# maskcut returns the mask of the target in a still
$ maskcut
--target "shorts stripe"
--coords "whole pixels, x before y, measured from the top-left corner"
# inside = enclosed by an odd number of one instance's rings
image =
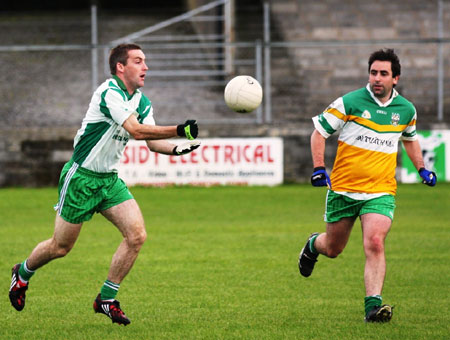
[[[61,190],[60,197],[60,199],[58,203],[55,208],[56,211],[57,209],[58,214],[61,215],[61,213],[68,187],[71,179],[76,172],[79,166],[78,164],[74,162],[69,170],[66,175],[63,186]]]
[[[126,185],[119,177],[117,173],[97,173],[84,168],[72,160],[65,164],[61,172],[58,188],[59,196],[58,201],[54,208],[61,217],[66,221],[75,224],[82,223],[91,219],[94,214],[108,209],[125,201],[133,198]]]
[[[324,220],[326,220],[326,214],[328,210],[328,199],[330,191],[331,190],[327,190],[325,201],[325,209]]]

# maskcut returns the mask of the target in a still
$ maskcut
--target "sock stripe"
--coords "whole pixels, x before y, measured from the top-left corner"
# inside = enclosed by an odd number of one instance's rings
[[[21,265],[18,271],[19,276],[21,280],[25,283],[27,283],[32,276],[34,275],[35,271],[30,270],[27,266],[26,264],[27,260],[24,260],[21,264]]]
[[[116,284],[110,281],[106,280],[104,283],[104,285],[114,290],[118,291],[120,287],[120,284]]]
[[[27,260],[25,260],[22,265],[23,265],[23,269],[26,273],[31,274],[33,274],[35,271],[30,270],[27,266],[26,261]]]
[[[310,251],[314,254],[317,254],[318,253],[315,247],[314,248],[314,243],[316,239],[319,235],[318,233],[317,235],[313,236],[310,241],[309,244]]]
[[[382,296],[380,295],[373,295],[371,296],[366,296],[364,299],[365,311],[366,315],[370,310],[376,306],[381,306],[382,304]]]
[[[106,280],[103,285],[101,289],[100,296],[101,294],[101,300],[109,300],[113,301],[118,293],[119,288],[121,284],[116,284],[108,280]]]

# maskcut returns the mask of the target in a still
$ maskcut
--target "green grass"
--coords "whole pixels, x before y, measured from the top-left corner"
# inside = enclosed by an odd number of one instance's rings
[[[450,270],[450,184],[440,184],[433,189],[420,184],[399,186],[395,221],[387,240],[387,261],[388,269],[383,296],[385,302],[396,305],[393,320],[388,324],[364,324],[363,319],[363,272],[364,260],[359,222],[356,223],[347,248],[337,259],[320,258],[313,275],[308,280],[298,275],[297,256],[310,232],[324,230],[323,215],[325,190],[304,185],[294,185],[271,188],[259,187],[211,187],[131,188],[144,214],[149,237],[132,270],[122,284],[117,298],[133,323],[125,328],[114,325],[104,316],[93,312],[92,303],[106,277],[111,257],[121,239],[119,232],[99,215],[85,224],[75,247],[69,255],[41,268],[32,279],[25,309],[19,313],[10,306],[7,296],[12,265],[26,258],[36,244],[52,235],[54,215],[52,208],[57,199],[56,189],[0,189],[0,277],[4,293],[0,303],[3,318],[0,339],[288,339],[448,339],[450,332]]]

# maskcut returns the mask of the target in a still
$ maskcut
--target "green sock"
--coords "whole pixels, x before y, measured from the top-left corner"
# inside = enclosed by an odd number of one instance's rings
[[[317,254],[318,253],[315,247],[314,248],[314,243],[316,239],[319,235],[316,235],[312,237],[309,243],[309,246],[310,250],[313,254]]]
[[[374,295],[372,296],[368,296],[364,298],[365,308],[365,314],[366,314],[376,306],[381,306],[382,304],[382,299],[381,295]]]
[[[26,264],[26,259],[21,265],[18,272],[21,279],[27,282],[28,282],[30,278],[34,275],[35,271],[29,270]]]
[[[116,284],[108,280],[106,280],[103,285],[100,292],[101,296],[101,300],[114,300],[118,292],[120,285],[121,284]]]

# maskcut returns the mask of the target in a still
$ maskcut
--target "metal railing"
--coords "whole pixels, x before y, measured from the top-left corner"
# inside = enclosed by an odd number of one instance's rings
[[[233,41],[234,27],[234,0],[217,0],[199,7],[182,14],[109,42],[103,49],[103,62],[105,76],[109,75],[108,55],[110,48],[124,42],[134,42],[140,44],[149,59],[150,69],[147,76],[157,81],[157,87],[166,87],[175,86],[181,82],[186,86],[199,88],[204,87],[206,91],[216,86],[215,91],[222,95],[223,89],[230,78],[239,73],[246,72],[251,74],[263,85],[262,58],[262,44],[258,42],[245,42],[237,43]],[[160,34],[161,31],[185,22],[193,22],[212,23],[216,26],[221,23],[222,30],[215,33],[201,34],[173,34],[172,32]],[[222,120],[229,123],[235,121],[239,123],[245,122],[262,123],[264,119],[261,105],[256,111],[255,115],[246,117],[240,115],[230,116]],[[220,122],[220,117],[209,118],[204,116],[203,121]],[[210,12],[221,8],[222,15],[212,14]],[[236,55],[237,50],[247,52]]]
[[[103,49],[105,61],[108,57],[109,48],[125,42],[135,42],[156,49],[170,50],[175,49],[180,50],[177,56],[167,54],[161,57],[169,66],[173,60],[177,60],[184,57],[185,61],[184,67],[192,66],[196,67],[200,66],[199,59],[205,65],[222,66],[220,70],[213,71],[206,69],[202,74],[202,69],[198,68],[195,72],[189,69],[167,70],[166,76],[191,76],[195,75],[216,76],[220,75],[225,76],[230,70],[230,66],[232,55],[230,49],[226,48],[226,44],[231,42],[232,31],[233,27],[232,22],[232,8],[234,0],[217,0],[182,14],[135,32],[109,42],[108,47]],[[223,22],[223,31],[219,34],[199,34],[191,35],[187,34],[153,35],[158,31],[180,23],[187,22]],[[198,53],[195,63],[190,64],[187,58],[189,50],[193,50],[202,51],[207,48],[223,48],[224,51],[215,55]],[[226,9],[222,10],[227,15],[201,15],[222,6]],[[105,73],[109,74],[108,68],[105,68]],[[180,62],[175,65],[180,67]],[[156,41],[160,46],[154,44]],[[148,43],[152,43],[151,47]]]
[[[434,64],[423,67],[425,86],[420,84],[426,94],[418,98],[428,100],[429,111],[435,110],[433,119],[438,123],[448,119],[444,113],[444,105],[449,83],[448,70],[445,65],[449,53],[450,39],[444,37],[443,27],[442,0],[438,0],[437,31],[436,38],[421,39],[322,41],[271,41],[270,6],[268,2],[264,2],[263,41],[232,42],[233,35],[232,0],[219,0],[120,38],[112,40],[105,44],[98,44],[97,10],[95,6],[91,6],[91,44],[0,45],[0,53],[4,53],[2,73],[6,80],[24,78],[26,82],[32,82],[33,78],[17,77],[19,71],[31,74],[38,68],[48,62],[48,57],[51,52],[57,57],[61,69],[64,62],[69,66],[60,72],[69,72],[71,68],[79,70],[78,58],[83,57],[82,75],[90,77],[91,90],[87,88],[90,80],[81,79],[76,94],[88,98],[92,89],[98,85],[99,71],[109,76],[107,57],[109,49],[117,43],[134,41],[142,45],[150,61],[149,79],[147,89],[156,94],[155,104],[169,109],[167,121],[176,120],[177,107],[188,98],[186,107],[207,122],[216,123],[255,123],[260,124],[280,121],[280,117],[286,113],[285,105],[292,99],[291,110],[303,110],[305,116],[316,114],[334,98],[315,93],[320,86],[303,82],[317,79],[309,74],[318,69],[331,73],[340,68],[339,60],[326,67],[316,64],[327,55],[326,50],[352,51],[352,55],[363,49],[365,54],[368,49],[393,46],[414,56],[424,49],[428,49]],[[235,74],[248,73],[260,81],[264,89],[264,102],[254,114],[242,116],[228,111],[223,101],[223,88],[228,80]],[[190,22],[218,22],[223,22],[223,31],[204,34],[174,34],[162,31],[178,24]],[[63,99],[53,106],[45,96],[39,96],[45,110],[51,112],[64,111],[85,113],[85,102],[79,103]],[[11,90],[8,95],[9,102],[14,102],[16,107],[0,109],[23,114],[39,107],[37,103],[31,104],[32,98],[28,100],[14,100],[13,95],[19,91]],[[289,76],[297,79],[297,83],[288,83],[279,68],[276,57],[282,52],[292,63]],[[218,15],[207,15],[208,11],[221,7],[223,13]],[[320,58],[301,56],[306,51],[314,51]],[[62,91],[66,85],[56,83],[57,91]],[[402,87],[408,77],[406,73],[401,82]],[[345,86],[339,89],[333,84],[337,92],[342,93]],[[103,59],[99,62],[98,55],[103,50]],[[72,76],[61,80],[71,82]],[[30,96],[38,97],[31,89]],[[23,103],[28,101],[29,106],[21,107]],[[30,56],[38,60],[30,62]],[[57,73],[50,69],[46,73]],[[362,77],[366,76],[362,67]],[[91,63],[90,70],[85,67]],[[352,67],[358,67],[356,61]],[[415,90],[407,89],[411,94]],[[18,117],[10,117],[12,121]],[[23,87],[23,82],[17,85]],[[84,60],[88,56],[90,61]],[[33,117],[39,114],[32,113]]]

